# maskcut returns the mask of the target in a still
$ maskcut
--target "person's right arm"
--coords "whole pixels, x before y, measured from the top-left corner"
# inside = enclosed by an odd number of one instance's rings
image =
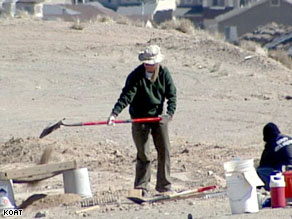
[[[112,110],[112,114],[115,114],[116,116],[120,113],[121,113],[124,108],[125,108],[131,103],[135,96],[137,91],[137,80],[135,76],[135,74],[131,73],[127,78],[124,88],[123,88],[119,98],[114,106],[114,107]]]

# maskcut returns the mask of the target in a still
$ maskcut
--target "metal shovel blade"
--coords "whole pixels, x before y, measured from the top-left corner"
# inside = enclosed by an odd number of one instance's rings
[[[39,137],[40,138],[42,138],[48,135],[55,130],[61,127],[62,124],[63,126],[62,120],[60,120],[60,121],[52,125],[47,126],[42,132]]]

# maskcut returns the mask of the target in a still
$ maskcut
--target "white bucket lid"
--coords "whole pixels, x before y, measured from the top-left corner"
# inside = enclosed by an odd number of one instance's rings
[[[254,160],[252,159],[249,159],[245,160],[237,160],[229,161],[224,163],[224,169],[226,173],[233,172],[244,172],[252,170],[254,170]]]

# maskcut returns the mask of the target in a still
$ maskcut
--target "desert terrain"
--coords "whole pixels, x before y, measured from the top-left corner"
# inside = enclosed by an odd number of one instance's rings
[[[88,168],[92,192],[95,197],[102,197],[107,194],[120,194],[116,202],[100,205],[99,209],[79,214],[75,212],[81,209],[79,195],[64,194],[62,175],[58,175],[33,185],[25,184],[14,184],[15,201],[19,206],[32,195],[43,194],[47,196],[25,207],[22,218],[33,218],[37,216],[48,218],[174,218],[221,218],[292,218],[291,207],[283,209],[261,209],[258,213],[231,215],[228,196],[205,197],[138,205],[125,198],[127,191],[133,187],[136,151],[132,140],[130,124],[104,125],[84,127],[64,127],[41,139],[39,135],[46,126],[65,118],[68,123],[96,121],[106,121],[120,93],[127,76],[139,63],[137,55],[148,44],[158,44],[166,58],[162,64],[166,65],[172,74],[177,90],[177,111],[169,126],[171,145],[171,167],[174,190],[179,191],[217,184],[219,192],[225,192],[226,186],[223,163],[235,159],[259,159],[263,148],[262,129],[267,122],[275,122],[283,133],[292,135],[291,116],[291,102],[292,71],[261,53],[251,52],[225,42],[220,37],[198,30],[191,34],[187,34],[174,30],[153,29],[117,23],[112,21],[85,23],[82,30],[72,29],[73,22],[47,21],[28,18],[0,19],[0,121],[0,155],[1,171],[37,165],[44,150],[51,146],[52,152],[49,163],[76,160],[80,166]],[[153,166],[153,174],[150,193],[155,194],[156,152],[152,144]],[[118,119],[129,119],[128,108],[119,115]]]

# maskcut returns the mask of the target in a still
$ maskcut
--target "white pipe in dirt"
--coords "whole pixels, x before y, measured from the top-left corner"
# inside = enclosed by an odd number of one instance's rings
[[[86,168],[78,168],[80,169],[68,170],[64,172],[63,173],[64,192],[67,193],[73,193],[78,194],[83,198],[87,198],[92,197],[90,182],[89,178],[88,169]]]

